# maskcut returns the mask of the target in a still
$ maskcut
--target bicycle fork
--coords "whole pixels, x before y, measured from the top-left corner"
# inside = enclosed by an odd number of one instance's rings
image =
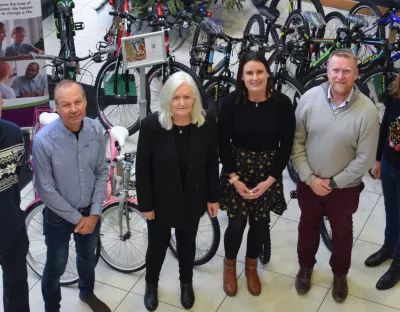
[[[126,241],[126,240],[131,238],[130,220],[127,197],[129,197],[129,186],[132,167],[133,163],[133,159],[129,153],[125,153],[125,160],[126,162],[124,168],[124,188],[120,195],[119,208],[118,212],[119,228],[120,231],[119,236],[122,241]],[[123,217],[125,214],[126,226],[126,231],[127,232],[123,233]]]

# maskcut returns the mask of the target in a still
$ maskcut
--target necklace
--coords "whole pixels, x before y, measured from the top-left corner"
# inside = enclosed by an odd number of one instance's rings
[[[179,130],[179,134],[182,134],[183,133],[183,129],[187,126],[180,126],[182,127],[175,125],[177,126]]]

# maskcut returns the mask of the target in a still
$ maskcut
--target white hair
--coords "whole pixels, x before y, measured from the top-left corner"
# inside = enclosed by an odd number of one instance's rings
[[[171,130],[173,126],[171,106],[172,99],[175,93],[177,88],[185,84],[191,86],[194,97],[194,101],[191,114],[191,123],[197,125],[198,128],[203,125],[205,121],[205,116],[206,114],[202,107],[202,104],[199,91],[197,86],[195,82],[191,76],[184,72],[180,71],[171,75],[166,82],[163,87],[160,93],[160,102],[159,121],[162,127],[167,130]]]

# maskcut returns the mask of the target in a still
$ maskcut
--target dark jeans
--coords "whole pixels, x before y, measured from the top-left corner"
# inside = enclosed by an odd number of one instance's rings
[[[267,218],[261,218],[257,221],[251,216],[247,217],[247,216],[240,215],[230,218],[227,229],[224,236],[225,256],[228,260],[236,259],[238,253],[242,242],[243,234],[247,224],[247,220],[249,217],[249,229],[247,237],[247,248],[246,255],[248,258],[257,259],[261,251],[267,234],[269,229],[270,217],[269,219],[269,212]]]
[[[61,294],[60,285],[60,278],[64,273],[68,261],[69,245],[71,234],[74,232],[75,226],[62,218],[47,208],[44,211],[44,228],[45,240],[47,248],[47,259],[42,280],[42,291],[46,312],[55,311],[60,309]],[[77,259],[76,259],[79,278],[79,283],[80,295],[84,297],[93,293],[95,280],[95,268],[96,264],[95,249],[98,242],[101,222],[99,220],[92,234],[84,235],[78,234],[74,234],[74,238],[76,247]]]
[[[3,273],[3,296],[4,312],[30,312],[29,303],[29,291],[27,278],[28,278],[26,259],[29,246],[29,242],[25,227],[22,227],[20,233],[11,241],[7,245],[0,249],[0,263]]]
[[[298,247],[298,259],[301,267],[312,268],[316,262],[315,257],[319,247],[321,222],[323,216],[327,214],[332,231],[332,254],[330,259],[330,263],[332,270],[335,275],[347,275],[349,269],[351,264],[351,254],[353,241],[352,216],[357,210],[359,202],[359,197],[362,186],[342,189],[335,189],[329,194],[325,196],[319,196],[315,194],[309,186],[302,182],[297,184],[297,196],[301,214],[299,226]]]
[[[381,164],[381,176],[386,215],[385,241],[385,245],[394,249],[393,257],[400,262],[400,211],[399,213],[400,205],[400,169],[394,168],[390,165],[384,157],[382,157]]]
[[[167,249],[169,245],[171,237],[171,227],[155,220],[147,220],[148,230],[148,247],[146,255],[146,282],[150,284],[157,284],[163,263],[165,259]],[[185,229],[175,229],[180,278],[181,283],[191,283],[193,276],[193,266],[196,250],[196,238],[199,220],[198,222]]]

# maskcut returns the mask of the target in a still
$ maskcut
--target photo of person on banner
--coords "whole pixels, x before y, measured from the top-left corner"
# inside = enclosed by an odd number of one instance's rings
[[[48,93],[47,84],[47,80],[45,76],[40,73],[40,65],[35,62],[30,62],[26,68],[25,75],[17,77],[13,82],[11,86],[15,93],[16,97],[33,97],[47,95]]]

